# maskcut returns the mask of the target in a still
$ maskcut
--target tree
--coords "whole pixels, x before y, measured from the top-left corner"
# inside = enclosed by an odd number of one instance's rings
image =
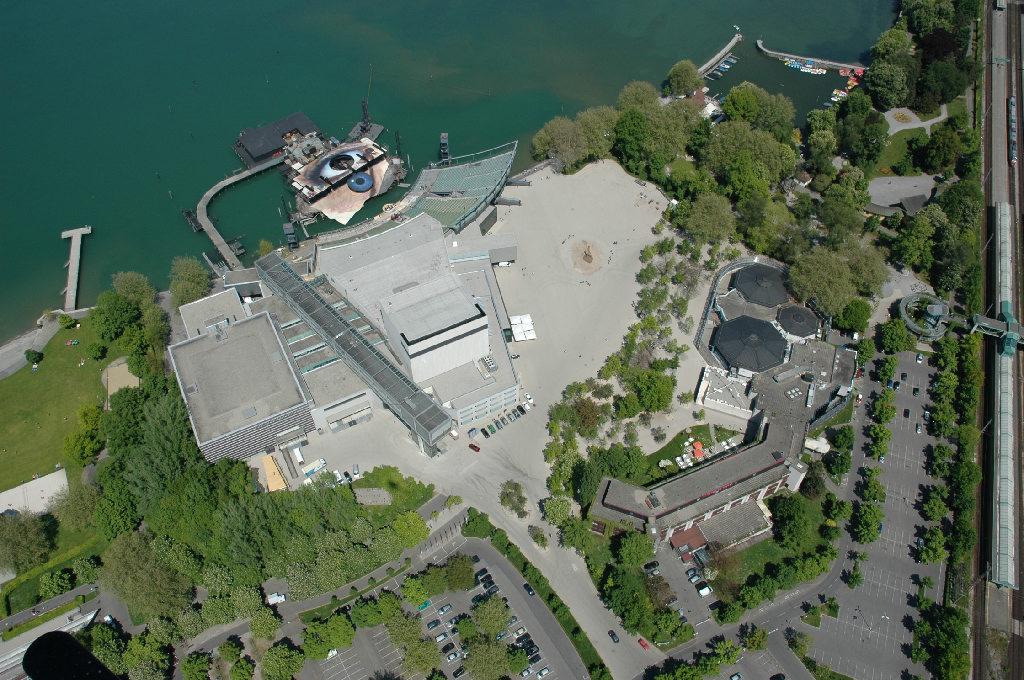
[[[424,540],[429,536],[429,529],[423,519],[414,511],[408,511],[397,516],[392,522],[392,527],[395,531],[403,547],[407,548],[415,546]]]
[[[290,640],[281,640],[269,648],[260,661],[261,673],[262,680],[289,680],[302,670],[304,659],[302,654],[291,644]]]
[[[511,614],[508,605],[502,599],[495,597],[488,597],[473,608],[473,618],[480,631],[491,639],[507,627],[511,618]]]
[[[65,436],[63,443],[63,451],[66,458],[70,461],[83,466],[91,462],[102,451],[103,445],[96,437],[94,433],[78,429]]]
[[[764,165],[773,184],[779,181],[792,172],[797,160],[796,155],[791,146],[781,143],[767,131],[754,128],[745,120],[731,120],[715,126],[710,138],[701,155],[702,166],[719,178],[725,178],[728,167],[740,156],[745,153]]]
[[[181,671],[185,680],[208,680],[211,663],[212,660],[210,654],[203,652],[193,652],[184,659],[181,665]]]
[[[667,79],[670,92],[676,95],[689,95],[693,93],[703,85],[703,81],[695,64],[689,60],[682,60],[673,65],[668,73]]]
[[[944,561],[948,556],[946,545],[946,537],[939,526],[932,526],[927,529],[923,536],[923,543],[919,549],[918,554],[919,561],[928,564]]]
[[[127,673],[127,667],[124,660],[127,643],[127,637],[121,629],[104,623],[97,623],[79,632],[77,636],[99,661],[105,665],[111,672],[120,675]]]
[[[945,486],[935,486],[929,488],[925,495],[925,499],[922,504],[921,511],[922,516],[927,520],[932,521],[939,521],[945,518],[949,513],[949,509],[947,505],[947,490]]]
[[[652,370],[643,370],[635,373],[630,381],[630,386],[636,394],[640,404],[644,411],[651,413],[667,410],[671,405],[676,383],[674,377]]]
[[[769,505],[772,515],[775,538],[779,545],[788,550],[794,550],[806,545],[812,536],[813,524],[807,502],[797,495],[785,494],[773,497],[770,501]]]
[[[792,635],[787,632],[787,641],[789,646],[797,657],[803,659],[807,654],[810,648],[812,641],[810,635],[801,631],[792,631]]]
[[[233,664],[230,671],[230,680],[253,680],[255,669],[255,664],[247,657],[242,657]]]
[[[527,516],[526,507],[526,498],[522,486],[519,482],[512,480],[508,480],[501,485],[499,501],[502,505],[515,513],[518,517],[523,518]]]
[[[960,134],[953,126],[947,123],[937,127],[931,134],[921,156],[921,164],[923,169],[929,172],[938,173],[952,167],[963,152],[963,147]]]
[[[852,282],[857,291],[861,295],[870,297],[878,294],[889,275],[882,252],[877,248],[871,245],[861,245],[848,249],[847,254],[847,263],[850,269]]]
[[[99,563],[97,557],[89,555],[75,559],[71,568],[74,574],[76,585],[80,586],[95,582],[98,577],[98,573]]]
[[[230,637],[217,648],[218,656],[230,664],[234,663],[242,656],[243,648],[237,638]]]
[[[858,502],[854,507],[849,526],[850,534],[854,541],[864,544],[873,542],[879,537],[884,516],[882,509],[874,503]]]
[[[854,297],[836,318],[833,324],[839,329],[861,333],[866,331],[872,310],[870,303],[862,297]]]
[[[177,307],[197,300],[205,296],[210,291],[210,276],[205,266],[195,257],[176,257],[172,262],[170,274],[170,290],[172,303]]]
[[[156,301],[156,291],[146,276],[140,273],[132,271],[123,271],[114,274],[112,278],[112,288],[117,294],[133,303],[142,310]]]
[[[846,425],[832,430],[829,437],[833,447],[839,451],[848,452],[852,451],[854,440],[854,432],[852,426]],[[846,471],[837,473],[842,474]]]
[[[847,574],[846,583],[851,589],[855,589],[861,585],[862,585],[864,578],[859,565],[859,562],[855,561],[852,568]]]
[[[615,109],[609,106],[601,106],[586,109],[577,114],[576,123],[583,141],[587,160],[605,158],[610,155],[615,140],[614,133],[619,114]]]
[[[745,82],[732,88],[723,102],[723,109],[730,119],[747,121],[756,129],[770,133],[778,142],[787,142],[792,132],[795,110],[791,101],[783,95],[771,94],[751,82]]]
[[[66,488],[54,495],[50,502],[49,511],[58,521],[61,526],[76,531],[82,530],[91,523],[94,511],[99,499],[99,491],[89,483],[70,483]]]
[[[869,503],[884,503],[886,496],[886,491],[884,485],[879,481],[880,473],[880,468],[861,468],[862,479],[858,485],[857,491],[862,500]]]
[[[507,647],[507,653],[509,670],[511,675],[514,676],[519,674],[529,667],[529,658],[524,649],[519,648]]]
[[[470,642],[464,665],[470,676],[475,680],[496,680],[511,675],[512,671],[509,664],[509,655],[504,644],[497,642],[492,638],[478,638]]]
[[[614,133],[615,140],[612,150],[627,172],[640,176],[648,177],[649,159],[648,151],[655,137],[649,121],[638,108],[629,108],[624,110],[615,126]]]
[[[873,109],[871,99],[859,89],[855,89],[839,106],[838,135],[841,150],[849,154],[854,163],[861,167],[868,167],[874,164],[887,143],[888,135],[888,124],[883,116],[877,111]]]
[[[467,556],[462,554],[458,554],[449,559],[445,567],[448,589],[454,591],[471,589],[475,585],[474,574],[474,567],[471,559]]]
[[[872,58],[876,61],[891,61],[898,57],[905,57],[913,54],[914,48],[912,37],[906,30],[897,26],[886,31],[878,38],[872,49]]]
[[[546,499],[543,503],[543,512],[546,520],[557,527],[561,527],[569,518],[573,513],[571,500],[567,497],[563,496],[554,496]]]
[[[42,352],[32,349],[26,349],[23,354],[26,361],[30,364],[34,365],[38,364],[43,361],[44,355]]]
[[[826,495],[822,505],[822,510],[825,517],[836,522],[849,518],[852,511],[852,506],[849,502],[839,498],[829,491]]]
[[[635,109],[642,112],[651,110],[658,105],[659,92],[652,83],[644,81],[630,81],[620,91],[617,98],[617,108],[621,111]]]
[[[28,513],[22,513],[12,516],[0,515],[0,569],[9,570],[20,573],[44,562],[51,547],[51,542],[47,535],[43,522],[38,516]]]
[[[552,157],[558,159],[568,169],[574,169],[587,155],[586,141],[582,134],[581,126],[575,121],[563,116],[559,116],[547,122],[534,136],[532,142],[532,154],[535,159],[542,159]]]
[[[367,628],[379,625],[385,620],[377,601],[360,599],[353,604],[350,610],[349,614],[354,625],[360,628]],[[469,576],[472,580],[472,571]]]
[[[897,317],[889,320],[880,326],[879,335],[881,350],[887,354],[894,354],[905,351],[909,351],[913,349],[916,343],[914,336],[910,333],[902,319]]]
[[[104,588],[113,591],[122,598],[131,610],[145,617],[171,616],[185,607],[190,600],[190,585],[183,576],[157,559],[148,540],[136,531],[120,535],[112,541],[103,554],[103,566],[100,572],[100,580]]]
[[[401,588],[402,594],[406,601],[415,606],[425,602],[429,599],[429,595],[423,584],[423,579],[415,576],[409,576],[404,579]]]
[[[811,251],[796,261],[789,269],[789,279],[791,287],[798,298],[804,301],[813,300],[817,309],[827,316],[835,316],[842,312],[855,296],[855,288],[851,281],[851,273],[848,263],[838,254],[821,246],[815,246]]]
[[[752,624],[748,624],[743,632],[741,640],[743,646],[752,651],[757,651],[764,650],[767,645],[768,631],[762,628],[757,627]]]
[[[103,341],[110,342],[120,337],[133,324],[142,316],[137,304],[111,290],[103,291],[98,297],[96,305],[90,313],[90,317],[98,334]]]
[[[883,62],[873,62],[864,79],[865,88],[872,98],[877,108],[881,110],[887,110],[907,105],[909,101],[910,93],[908,86],[906,69],[894,63],[881,61]]]
[[[355,634],[355,628],[344,613],[335,613],[325,620],[317,620],[307,624],[303,637],[303,651],[308,658],[315,659],[326,659],[331,649],[347,648],[351,645]]]
[[[653,559],[654,553],[652,540],[646,533],[628,532],[620,539],[616,552],[616,557],[621,564],[633,567],[639,567]]]
[[[729,200],[719,194],[702,194],[692,205],[685,226],[685,231],[698,243],[717,243],[730,237],[735,233],[736,220]]]
[[[266,606],[261,606],[250,619],[250,630],[255,638],[266,640],[272,640],[276,634],[280,622],[279,618],[271,608]]]
[[[852,466],[852,456],[850,451],[845,451],[837,448],[824,455],[823,459],[826,469],[830,474],[837,477],[845,474],[849,472]]]
[[[468,617],[465,617],[460,619],[456,625],[456,630],[460,636],[464,641],[471,639],[477,635],[478,633],[477,627],[472,618]]]
[[[898,367],[899,359],[896,355],[886,355],[878,363],[879,367],[879,381],[886,383],[894,378],[896,371]]]

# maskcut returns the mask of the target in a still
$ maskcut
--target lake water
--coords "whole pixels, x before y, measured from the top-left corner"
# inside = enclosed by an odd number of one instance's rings
[[[714,93],[746,79],[791,96],[802,116],[844,81],[837,76],[803,75],[756,53],[755,38],[779,50],[843,60],[864,59],[866,50],[894,19],[892,0],[822,0],[811,4],[777,0],[648,0],[642,3],[570,0],[560,2],[472,0],[411,3],[300,2],[76,2],[57,0],[47,3],[5,3],[0,12],[0,145],[5,161],[0,170],[0,340],[26,329],[42,310],[62,305],[68,242],[58,238],[62,230],[86,223],[94,228],[84,245],[79,306],[91,304],[117,270],[138,270],[165,288],[170,258],[211,248],[204,234],[194,234],[181,217],[213,183],[241,165],[230,148],[240,130],[302,109],[328,134],[343,136],[360,116],[360,99],[369,93],[371,115],[389,128],[380,141],[391,146],[397,129],[415,168],[435,158],[439,132],[449,131],[453,154],[470,153],[516,138],[521,142],[517,167],[528,165],[528,138],[550,117],[613,101],[619,87],[633,78],[660,82],[670,65],[683,57],[702,63],[728,41],[738,23],[747,39],[735,51],[740,60],[727,77],[711,83]],[[242,236],[252,252],[259,238],[280,239],[281,177],[269,172],[230,190],[214,201],[211,211],[225,237]],[[357,219],[365,217],[394,195],[373,202]]]

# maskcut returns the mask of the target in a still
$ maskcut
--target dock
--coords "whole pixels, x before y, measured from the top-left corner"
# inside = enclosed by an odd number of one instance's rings
[[[741,33],[737,32],[724,47],[698,69],[699,76],[703,77],[724,59],[730,52],[743,38]]]
[[[802,62],[812,62],[817,67],[833,70],[847,69],[851,70],[858,69],[867,70],[867,66],[855,62],[847,63],[807,56],[794,54],[768,49],[759,38],[756,42],[757,48],[766,55],[781,60],[794,60]]]
[[[65,312],[74,311],[77,307],[77,293],[80,268],[82,239],[84,235],[91,234],[92,230],[90,225],[64,231],[60,234],[62,239],[71,239],[69,260],[67,266],[68,271],[67,278],[67,285],[64,291],[65,298],[63,308]]]
[[[275,157],[236,173],[222,180],[214,185],[203,195],[198,204],[195,216],[202,228],[207,234],[223,259],[231,269],[242,269],[242,264],[232,248],[219,232],[208,215],[208,207],[213,198],[224,189],[282,163],[284,159],[283,154]]]

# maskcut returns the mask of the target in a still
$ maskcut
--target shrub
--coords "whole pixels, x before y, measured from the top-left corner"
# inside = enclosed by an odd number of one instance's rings
[[[97,341],[89,344],[86,349],[86,352],[90,359],[98,361],[102,360],[106,355],[107,351],[107,345]]]
[[[61,328],[67,330],[73,328],[78,322],[74,318],[67,314],[60,314],[58,318],[58,323]]]
[[[41,362],[44,357],[44,353],[32,349],[28,349],[24,351],[24,356],[27,362],[31,364],[37,364]]]

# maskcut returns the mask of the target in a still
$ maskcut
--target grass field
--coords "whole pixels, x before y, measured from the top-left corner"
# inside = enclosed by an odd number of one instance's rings
[[[684,453],[687,439],[693,437],[707,446],[711,445],[710,425],[702,424],[687,428],[677,434],[660,449],[648,456],[652,469],[652,475],[658,476],[673,473],[677,471],[674,466],[668,471],[664,471],[658,467],[658,463],[664,459],[673,460]],[[722,426],[715,426],[716,439],[720,442],[728,439],[739,433]]]
[[[62,443],[65,436],[75,428],[77,411],[82,404],[102,402],[104,391],[100,379],[101,370],[111,360],[94,361],[86,357],[86,347],[98,339],[89,320],[84,319],[81,329],[60,330],[44,349],[44,359],[34,373],[29,366],[0,381],[0,429],[4,440],[0,448],[0,491],[12,488],[31,479],[33,475],[52,472],[56,464],[63,462]],[[66,346],[66,340],[79,339],[78,346]],[[84,359],[86,363],[80,367],[79,362]]]
[[[890,175],[894,174],[891,166],[899,162],[906,153],[909,141],[914,138],[927,139],[927,133],[921,128],[898,131],[889,138],[885,148],[880,156],[876,165],[876,174],[885,175]]]

